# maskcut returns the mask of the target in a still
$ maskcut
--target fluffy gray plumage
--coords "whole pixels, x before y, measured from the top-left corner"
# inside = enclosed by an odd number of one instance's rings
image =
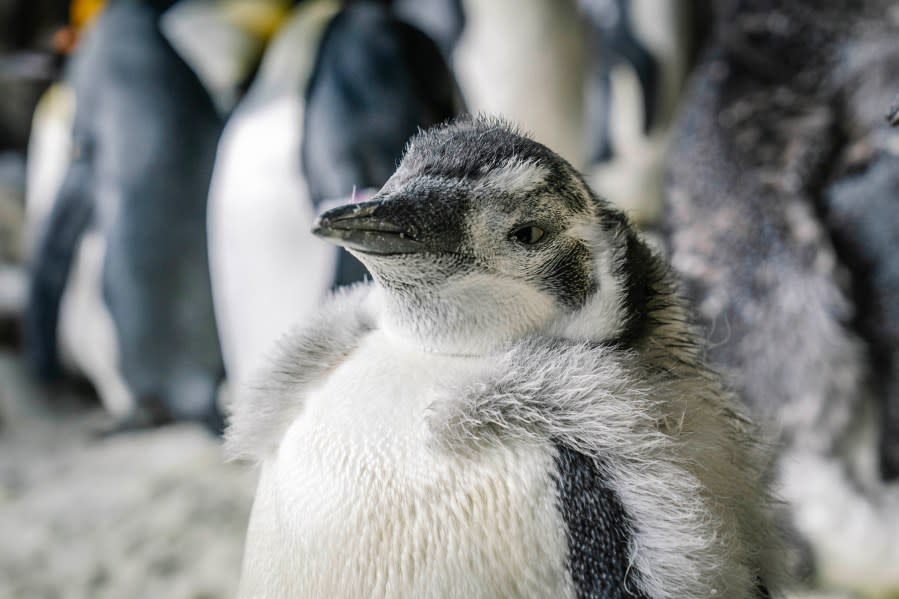
[[[271,357],[271,367],[261,373],[241,400],[234,403],[231,413],[231,424],[226,433],[227,444],[231,458],[248,460],[261,459],[274,450],[286,428],[299,413],[302,405],[295,400],[326,375],[355,349],[361,338],[375,327],[373,316],[364,306],[364,299],[368,297],[370,290],[369,284],[339,289],[315,318],[308,323],[287,334],[280,340]]]
[[[777,587],[776,540],[768,516],[764,453],[756,430],[702,359],[702,349],[666,264],[645,246],[624,217],[590,191],[578,174],[555,154],[497,121],[482,118],[461,120],[415,137],[396,173],[376,197],[374,210],[406,224],[424,249],[411,254],[387,255],[355,250],[376,281],[339,295],[325,306],[319,319],[289,336],[256,387],[237,402],[227,438],[232,455],[269,464],[286,458],[277,449],[288,426],[304,417],[304,402],[370,333],[381,330],[407,339],[424,352],[468,355],[482,360],[484,366],[469,376],[435,382],[435,399],[425,413],[429,452],[477,460],[482,450],[499,446],[560,446],[586,457],[621,501],[631,533],[628,569],[635,571],[636,596],[658,598],[705,597],[758,598],[763,587]],[[526,245],[514,241],[521,223],[537,224],[546,234],[542,241]]]
[[[780,491],[790,504],[790,519],[799,532],[795,544],[797,557],[812,547],[801,569],[815,568],[817,581],[840,587],[892,594],[899,588],[899,514],[894,507],[899,497],[899,468],[899,299],[899,272],[894,255],[899,239],[896,134],[883,119],[899,84],[899,28],[891,1],[875,0],[853,3],[738,1],[723,4],[713,41],[697,70],[674,141],[666,223],[673,264],[683,277],[711,343],[710,361],[727,373],[742,398],[779,432],[784,440]]]

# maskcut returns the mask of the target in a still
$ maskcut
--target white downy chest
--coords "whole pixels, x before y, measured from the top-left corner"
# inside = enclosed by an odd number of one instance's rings
[[[393,342],[383,333],[375,332],[318,388],[307,396],[302,414],[290,426],[276,455],[263,468],[249,531],[241,597],[565,597],[571,595],[569,578],[565,569],[566,550],[564,525],[557,511],[552,447],[491,447],[465,457],[432,447],[425,419],[428,406],[439,398],[441,383],[468,376],[484,366],[482,359],[425,354]]]

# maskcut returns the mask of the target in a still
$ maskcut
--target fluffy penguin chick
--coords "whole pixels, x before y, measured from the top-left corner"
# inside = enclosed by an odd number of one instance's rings
[[[269,369],[235,407],[228,440],[233,455],[261,462],[262,472],[248,532],[241,597],[350,597],[755,598],[768,596],[772,585],[771,532],[756,432],[705,364],[666,265],[644,245],[621,214],[596,197],[570,165],[551,151],[494,120],[467,118],[413,137],[398,169],[373,200],[329,210],[318,219],[316,234],[350,249],[370,269],[375,281],[335,296],[315,321],[285,338]]]

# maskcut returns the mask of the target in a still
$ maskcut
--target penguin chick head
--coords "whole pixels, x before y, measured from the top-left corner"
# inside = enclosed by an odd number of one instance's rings
[[[609,338],[621,330],[627,317],[622,300],[619,261],[629,228],[623,216],[594,195],[574,168],[554,152],[495,119],[464,117],[444,126],[421,132],[410,141],[398,169],[370,201],[338,207],[321,214],[313,232],[345,248],[363,262],[383,290],[384,326],[409,336],[430,350],[457,353],[480,353],[529,333],[549,333],[572,337]]]

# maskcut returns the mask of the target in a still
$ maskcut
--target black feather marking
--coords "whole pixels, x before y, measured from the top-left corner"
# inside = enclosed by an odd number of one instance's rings
[[[591,252],[585,245],[579,242],[573,242],[570,247],[553,256],[552,260],[543,266],[535,283],[539,284],[548,292],[554,295],[561,304],[572,310],[578,309],[586,302],[587,298],[596,291],[596,285],[591,273]]]
[[[559,444],[556,460],[557,475],[558,507],[565,523],[568,546],[568,567],[578,599],[649,599],[636,584],[636,571],[630,564],[630,526],[623,507],[613,490],[608,487],[600,470],[591,458]]]

